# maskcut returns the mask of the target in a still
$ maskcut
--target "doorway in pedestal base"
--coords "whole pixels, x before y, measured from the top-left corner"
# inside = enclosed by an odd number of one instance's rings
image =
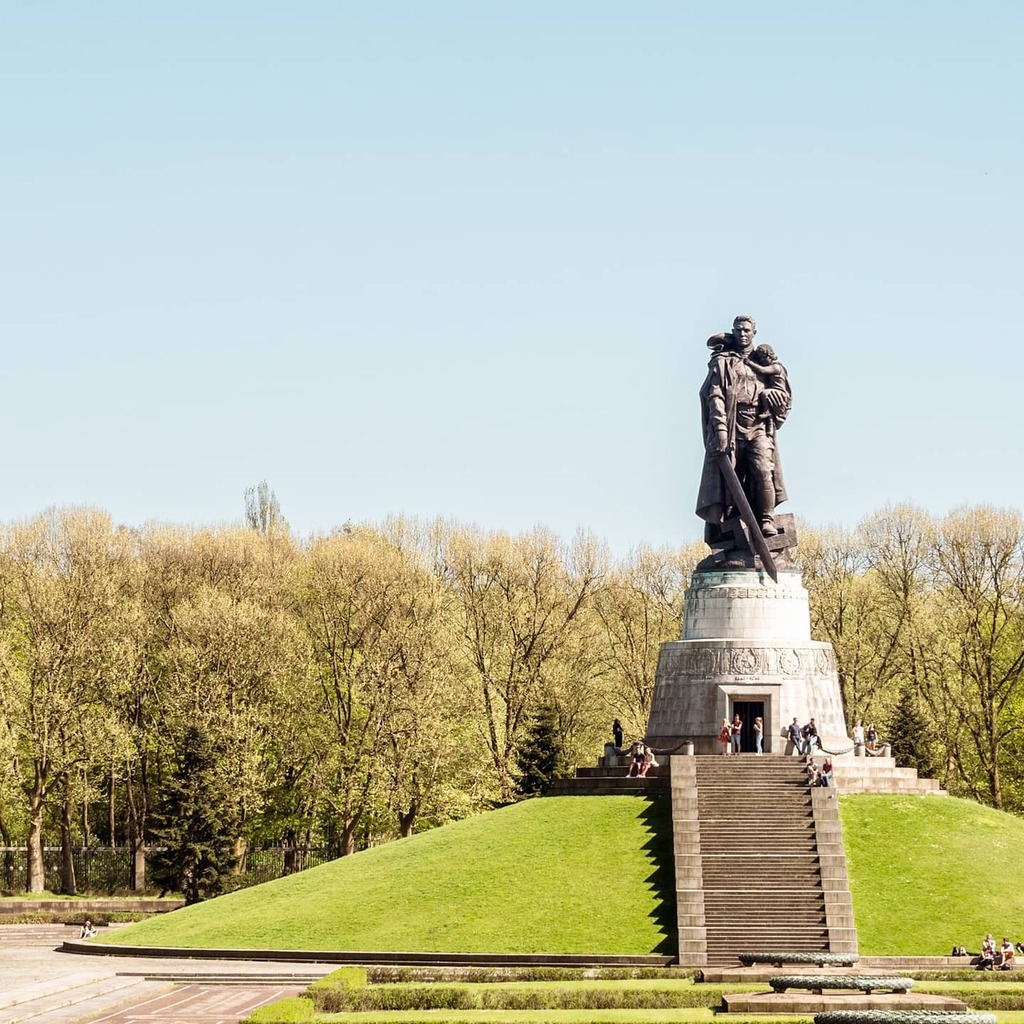
[[[738,714],[742,720],[741,749],[742,753],[755,753],[756,749],[753,724],[756,717],[765,718],[765,705],[763,701],[747,701],[733,700],[730,721],[732,720],[732,715]],[[764,740],[763,745],[764,752],[768,753],[770,749],[770,738],[764,720],[762,723]]]

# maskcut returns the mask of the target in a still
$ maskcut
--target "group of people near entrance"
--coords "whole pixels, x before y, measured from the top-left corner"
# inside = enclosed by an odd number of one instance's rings
[[[814,717],[810,717],[808,722],[801,727],[798,718],[794,717],[787,731],[787,739],[793,748],[793,753],[802,756],[812,756],[815,748],[819,745],[819,737]]]
[[[736,713],[731,723],[724,718],[718,734],[718,740],[722,747],[722,753],[726,755],[742,753],[742,738],[743,722],[738,713]],[[754,718],[753,729],[755,752],[758,756],[763,754],[763,740],[764,730],[762,717],[758,716]]]

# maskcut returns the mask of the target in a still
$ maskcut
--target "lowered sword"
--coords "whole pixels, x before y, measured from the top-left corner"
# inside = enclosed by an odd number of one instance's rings
[[[742,487],[728,452],[723,452],[716,455],[717,464],[724,478],[731,496],[739,512],[740,519],[747,528],[751,545],[761,560],[764,568],[775,583],[778,583],[778,574],[773,557],[768,547],[750,503]]]

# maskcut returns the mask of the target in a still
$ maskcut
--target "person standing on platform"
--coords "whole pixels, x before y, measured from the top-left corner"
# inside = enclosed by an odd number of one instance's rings
[[[614,718],[612,728],[614,745],[617,752],[621,751],[623,740],[623,731],[620,719]]]
[[[813,754],[814,748],[818,740],[818,734],[813,716],[801,731],[801,754],[809,756]]]
[[[738,755],[741,751],[742,728],[743,724],[741,719],[737,712],[730,727],[730,733],[732,749],[732,753]]]
[[[787,736],[788,741],[792,746],[794,755],[799,755],[801,752],[801,730],[799,724],[798,718],[794,717],[788,729]]]
[[[723,755],[729,755],[731,752],[730,727],[727,719],[723,719],[721,728],[718,735],[718,740],[722,747],[722,751]]]
[[[759,757],[763,754],[763,718],[759,716],[755,718],[753,726],[755,743],[755,752]]]

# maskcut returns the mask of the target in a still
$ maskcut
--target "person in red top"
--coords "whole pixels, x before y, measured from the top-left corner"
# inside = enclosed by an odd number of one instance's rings
[[[730,729],[729,723],[727,719],[723,719],[721,728],[718,735],[718,740],[722,746],[722,753],[725,755],[731,754]]]

